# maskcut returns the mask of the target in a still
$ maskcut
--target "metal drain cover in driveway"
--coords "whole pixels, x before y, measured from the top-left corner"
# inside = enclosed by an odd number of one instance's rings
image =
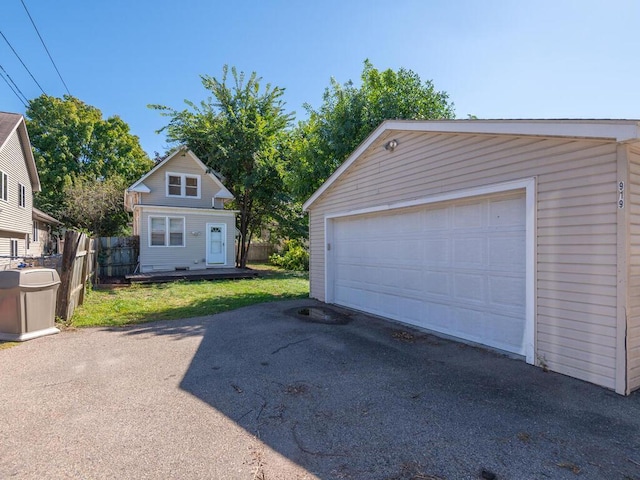
[[[335,325],[343,325],[349,323],[351,319],[346,315],[333,310],[329,308],[311,306],[296,309],[291,312],[292,313],[299,318],[305,321],[324,324]]]

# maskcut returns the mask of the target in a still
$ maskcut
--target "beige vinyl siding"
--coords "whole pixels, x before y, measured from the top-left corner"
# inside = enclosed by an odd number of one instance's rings
[[[15,268],[19,263],[23,262],[24,258],[26,255],[26,242],[24,236],[11,236],[5,236],[0,237],[0,271],[11,268]],[[11,250],[11,240],[16,240],[18,248],[18,258],[10,258]]]
[[[157,205],[181,207],[196,208],[213,208],[212,199],[221,189],[210,176],[188,155],[179,155],[173,158],[154,172],[147,178],[143,182],[152,192],[140,196],[139,202],[148,205]],[[166,172],[191,175],[199,175],[201,184],[201,198],[185,197],[170,197],[166,196]]]
[[[10,238],[0,237],[0,271],[2,271],[11,268],[15,262],[8,258],[10,254]]]
[[[32,187],[23,150],[16,130],[9,138],[0,152],[0,170],[8,174],[8,201],[0,200],[0,230],[15,232],[26,234],[30,233],[32,228]],[[20,207],[18,203],[19,184],[24,185],[26,190],[26,203],[25,207]],[[19,238],[24,239],[24,234]]]
[[[629,392],[640,387],[640,149],[629,149],[629,176],[627,197],[629,216],[629,265],[627,329],[627,388]]]
[[[139,224],[140,230],[140,266],[142,272],[153,271],[173,270],[177,268],[188,268],[192,270],[207,268],[206,259],[206,223],[226,223],[226,242],[227,256],[225,265],[215,265],[222,267],[233,267],[235,263],[234,243],[235,239],[235,215],[230,212],[223,214],[218,214],[214,211],[194,212],[149,207],[141,211]],[[185,247],[149,247],[149,216],[158,216],[181,217],[185,218]],[[191,232],[198,232],[197,236]]]
[[[452,134],[388,131],[375,141],[310,207],[311,265],[311,296],[324,301],[325,215],[412,200],[445,193],[535,177],[537,186],[536,329],[537,363],[544,363],[552,370],[613,388],[615,380],[616,305],[616,203],[617,159],[615,142],[558,138],[488,135]],[[383,144],[393,138],[398,139],[399,145],[393,152],[385,151]]]
[[[33,236],[31,233],[30,238],[29,247],[27,251],[27,256],[40,256],[44,254],[47,247],[51,239],[48,227],[48,225],[40,221],[37,221],[38,238],[37,242],[33,240]]]

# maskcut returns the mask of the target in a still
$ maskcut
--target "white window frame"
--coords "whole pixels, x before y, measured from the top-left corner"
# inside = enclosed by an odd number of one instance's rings
[[[173,172],[166,172],[165,179],[165,189],[166,197],[180,198],[199,199],[201,198],[201,176],[194,174],[189,174]],[[181,193],[178,195],[169,193],[169,179],[171,176],[175,177],[179,177],[181,182],[180,187]],[[186,195],[186,180],[189,179],[196,179],[197,183],[197,196]]]
[[[16,239],[10,239],[10,256],[14,258],[18,257],[19,249],[18,240]]]
[[[38,242],[39,240],[39,234],[38,223],[37,221],[33,221],[33,231],[32,238],[33,242]]]
[[[177,216],[153,215],[148,216],[148,246],[151,248],[184,248],[186,245],[186,221],[185,217]],[[163,219],[165,223],[164,236],[164,245],[152,245],[152,219]],[[170,245],[170,220],[182,220],[182,245]]]
[[[7,201],[8,201],[8,175],[7,173],[0,170],[0,200]]]
[[[19,183],[18,186],[18,203],[19,207],[24,208],[26,208],[26,186],[23,184]]]

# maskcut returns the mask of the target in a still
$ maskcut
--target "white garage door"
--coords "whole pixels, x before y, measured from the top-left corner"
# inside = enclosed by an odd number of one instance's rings
[[[524,354],[525,312],[525,261],[526,257],[525,226],[525,193],[511,193],[481,198],[334,219],[332,225],[333,235],[329,257],[328,279],[334,303],[412,324],[518,354]]]

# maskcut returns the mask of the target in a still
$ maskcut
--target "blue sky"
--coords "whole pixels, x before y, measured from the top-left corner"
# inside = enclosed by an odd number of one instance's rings
[[[636,34],[640,19],[640,0],[523,1],[519,0],[394,0],[325,0],[317,2],[265,0],[237,2],[206,0],[81,0],[24,0],[73,96],[101,109],[105,116],[118,115],[129,124],[148,154],[165,151],[165,138],[155,133],[167,120],[146,106],[153,102],[183,109],[185,98],[198,102],[208,96],[198,75],[220,76],[225,63],[247,72],[256,71],[266,82],[285,88],[286,105],[301,120],[305,115],[303,103],[317,107],[332,76],[342,83],[352,78],[357,83],[366,57],[379,69],[405,67],[434,82],[437,89],[448,91],[459,119],[473,114],[481,118],[640,118],[640,35]],[[62,96],[65,91],[19,0],[3,0],[0,28],[48,95]],[[42,93],[0,36],[0,64],[29,99]],[[24,106],[0,79],[0,110],[23,113]]]

